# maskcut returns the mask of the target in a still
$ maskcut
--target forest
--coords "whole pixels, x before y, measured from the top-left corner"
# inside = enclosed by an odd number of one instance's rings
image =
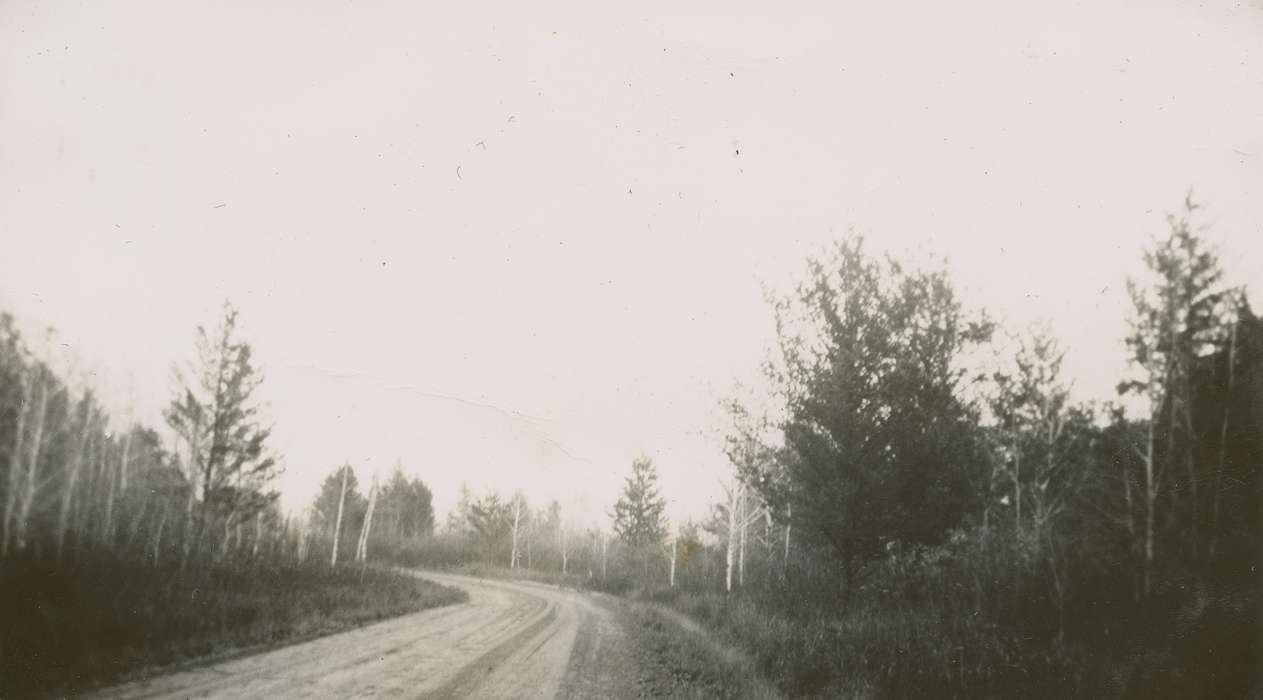
[[[707,518],[670,523],[652,456],[635,458],[606,522],[585,522],[555,502],[532,504],[520,484],[481,494],[466,490],[440,522],[428,487],[400,464],[384,479],[332,463],[314,502],[298,514],[281,511],[275,489],[279,466],[255,393],[262,379],[230,305],[214,328],[197,328],[193,361],[179,367],[163,430],[108,414],[86,381],[58,374],[6,316],[0,316],[0,617],[0,695],[84,686],[175,661],[318,635],[458,599],[460,592],[403,577],[393,565],[539,580],[612,594],[690,619],[755,661],[753,671],[790,697],[1242,697],[1259,693],[1259,535],[1263,485],[1263,323],[1196,228],[1192,200],[1142,252],[1145,274],[1126,281],[1131,306],[1119,348],[1128,365],[1113,402],[1080,402],[1061,366],[1067,349],[1046,328],[1008,329],[961,302],[947,269],[921,269],[869,251],[861,236],[849,235],[807,262],[793,292],[769,300],[777,343],[767,349],[766,393],[723,402],[731,426],[722,443],[732,469]],[[716,695],[741,695],[741,688],[718,686]]]

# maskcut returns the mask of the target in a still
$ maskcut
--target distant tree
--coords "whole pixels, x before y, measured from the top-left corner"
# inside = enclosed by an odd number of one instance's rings
[[[377,515],[383,534],[398,538],[412,538],[428,536],[434,531],[434,516],[431,491],[421,479],[407,477],[397,465],[390,478],[382,489],[377,509]]]
[[[503,501],[498,494],[489,493],[470,502],[467,511],[467,518],[469,527],[482,548],[484,556],[493,559],[499,555],[510,554],[504,551],[509,542],[513,527],[513,508],[510,502]]]
[[[657,474],[652,462],[648,458],[640,457],[633,461],[631,475],[626,478],[622,495],[614,505],[613,518],[613,529],[620,540],[631,549],[640,553],[645,577],[648,577],[648,563],[653,551],[657,550],[664,541],[667,534],[667,524],[665,516],[666,500],[660,495],[657,484]]]
[[[347,464],[330,473],[323,481],[319,492],[312,506],[312,525],[327,538],[334,550],[339,551],[345,548],[350,539],[350,535],[361,528],[368,502],[366,497],[360,493],[358,480],[353,469]]]
[[[447,514],[444,529],[448,534],[469,535],[473,533],[471,524],[470,513],[474,498],[467,484],[461,483],[459,490],[459,497],[457,502]]]
[[[226,303],[221,324],[211,332],[199,325],[196,338],[197,360],[191,367],[175,372],[180,385],[177,397],[170,403],[164,414],[168,423],[182,439],[187,449],[190,481],[199,488],[204,527],[213,519],[225,527],[225,548],[228,529],[267,507],[277,497],[271,486],[281,470],[266,446],[271,430],[262,424],[254,395],[263,380],[254,363],[251,346],[237,337],[237,311]]]
[[[961,357],[990,338],[991,326],[984,318],[971,318],[962,310],[946,273],[909,270],[894,260],[875,261],[865,254],[861,238],[853,237],[839,243],[829,259],[809,259],[807,276],[793,295],[775,302],[780,355],[767,371],[783,405],[783,448],[777,458],[747,466],[770,473],[747,479],[778,512],[792,511],[793,520],[833,547],[848,583],[861,562],[882,552],[884,543],[895,541],[930,543],[941,540],[962,518],[976,498],[975,472],[984,461],[975,408],[962,398],[968,376]]]

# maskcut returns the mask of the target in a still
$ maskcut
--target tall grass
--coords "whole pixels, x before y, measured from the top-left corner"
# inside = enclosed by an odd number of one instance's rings
[[[153,566],[100,554],[82,556],[69,564],[33,559],[6,562],[0,573],[0,697],[24,697],[35,693],[82,688],[193,659],[204,659],[301,640],[464,599],[464,593],[392,571],[350,566],[331,569],[325,564],[285,562],[196,564],[183,568],[174,563]]]
[[[1242,697],[1252,689],[1258,694],[1258,613],[1253,590],[1199,589],[1174,584],[1163,599],[1142,609],[1114,603],[1072,611],[1073,624],[1059,635],[1058,615],[1046,574],[1020,551],[1021,543],[975,530],[941,546],[913,549],[873,562],[862,573],[862,583],[847,596],[829,570],[802,562],[779,581],[769,578],[726,595],[716,586],[669,589],[657,586],[637,590],[634,595],[665,606],[698,622],[718,640],[746,653],[762,675],[790,697]],[[1103,590],[1079,598],[1112,601]]]

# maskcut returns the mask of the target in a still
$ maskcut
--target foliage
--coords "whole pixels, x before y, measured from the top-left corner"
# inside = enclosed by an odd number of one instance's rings
[[[967,378],[959,358],[990,335],[989,323],[965,315],[944,272],[910,271],[894,260],[877,261],[866,255],[860,237],[840,242],[829,259],[809,259],[807,277],[793,296],[776,302],[780,363],[768,370],[786,414],[781,430],[785,447],[781,460],[741,465],[769,503],[791,507],[795,519],[832,546],[847,571],[880,553],[887,542],[937,542],[966,514],[976,500],[974,485],[981,455],[974,408],[962,398],[962,384]],[[784,472],[785,479],[766,472]]]
[[[268,453],[266,442],[271,429],[261,425],[254,395],[263,379],[254,365],[251,346],[237,337],[238,311],[226,303],[220,327],[210,331],[199,325],[196,334],[197,362],[187,370],[176,372],[182,388],[164,413],[168,423],[182,439],[188,464],[190,482],[198,486],[203,508],[207,516],[221,520],[248,519],[275,499],[276,495],[269,490],[279,471],[276,459]]]
[[[622,494],[614,506],[613,516],[613,529],[621,541],[629,547],[636,548],[656,546],[666,538],[665,499],[660,495],[657,485],[657,474],[651,460],[641,457],[633,461],[631,475],[626,478]]]

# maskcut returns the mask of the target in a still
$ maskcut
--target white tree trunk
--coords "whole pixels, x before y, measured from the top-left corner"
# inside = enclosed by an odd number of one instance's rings
[[[56,550],[57,560],[61,561],[63,557],[65,540],[70,526],[70,515],[74,494],[83,465],[85,461],[88,440],[91,430],[92,416],[85,406],[77,449],[70,462],[66,479],[61,495],[57,531]]]
[[[558,529],[559,543],[559,547],[562,563],[561,572],[563,576],[566,575],[568,567],[568,544],[566,536],[564,524],[559,524]]]
[[[338,511],[335,522],[331,558],[331,567],[336,567],[338,555],[340,532],[344,509],[347,486],[347,481],[350,468],[348,464],[344,467]]]
[[[791,533],[792,525],[792,505],[788,505],[787,510],[784,541],[783,566],[782,576],[787,576]]]
[[[738,574],[738,580],[739,586],[744,587],[745,556],[748,526],[750,522],[745,513],[745,500],[744,493],[741,504],[742,518],[739,529],[739,551]]]
[[[1154,460],[1154,426],[1152,418],[1148,430],[1147,452],[1145,458],[1146,488],[1146,518],[1143,577],[1144,593],[1147,598],[1151,592],[1151,585],[1152,571],[1155,555],[1155,512],[1158,490]]]
[[[378,495],[378,487],[376,475],[374,478],[370,491],[369,502],[357,549],[357,560],[365,564],[367,560],[368,541],[370,536],[373,518]]]
[[[31,443],[28,462],[24,471],[22,488],[20,492],[16,521],[15,541],[19,549],[24,549],[27,543],[26,539],[31,512],[33,508],[38,486],[39,459],[43,441],[43,435],[47,416],[48,392],[46,381],[41,377],[39,381],[40,396]]]
[[[728,535],[725,556],[726,565],[725,570],[725,591],[730,593],[732,589],[734,558],[734,550],[736,546],[737,530],[737,509],[740,487],[728,490]]]
[[[675,583],[676,557],[677,541],[677,537],[673,536],[671,542],[671,555],[669,579],[669,587],[674,589]]]
[[[310,522],[304,524],[302,531],[299,536],[297,548],[297,556],[299,564],[304,564],[307,558],[310,544],[311,526]]]
[[[257,558],[259,551],[262,538],[262,522],[263,510],[256,511],[255,524],[255,536],[251,554],[252,559]]]
[[[20,476],[23,472],[22,458],[23,454],[25,426],[29,406],[30,378],[23,371],[20,386],[20,397],[17,415],[14,445],[10,455],[3,520],[3,530],[0,536],[0,560],[8,555],[11,539],[11,529],[15,521],[19,487],[21,482]]]
[[[513,569],[517,568],[519,549],[519,544],[521,525],[521,521],[522,499],[516,496],[513,499],[513,518],[511,534],[511,555],[510,568]]]
[[[168,513],[168,509],[164,506],[161,518],[156,529],[152,544],[152,560],[154,565],[157,566],[160,560],[161,546],[161,540],[163,532],[167,519]]]

